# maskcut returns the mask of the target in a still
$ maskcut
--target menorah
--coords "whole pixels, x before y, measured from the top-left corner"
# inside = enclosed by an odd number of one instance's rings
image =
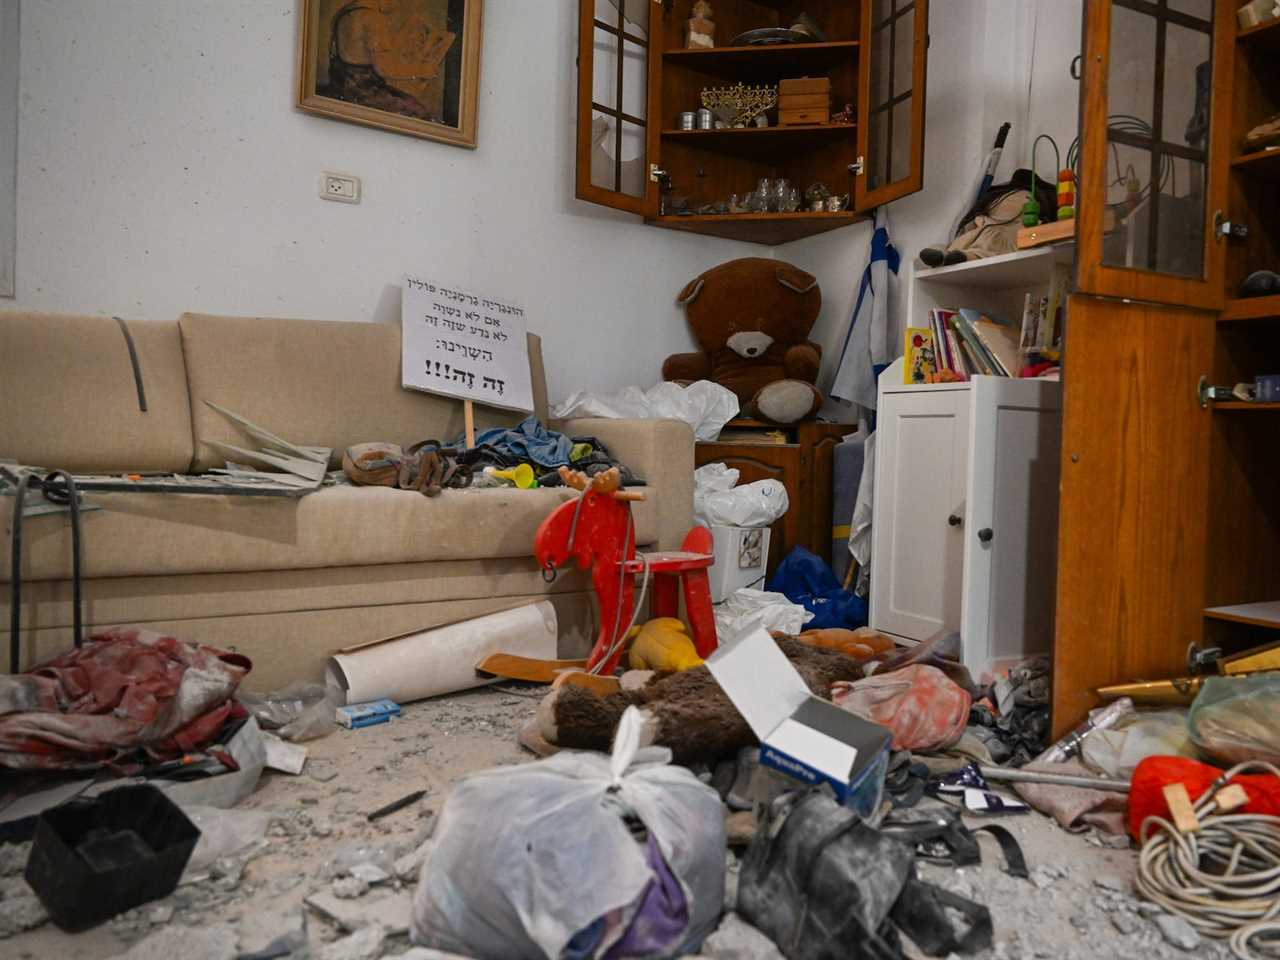
[[[747,124],[763,113],[777,104],[778,94],[778,87],[764,85],[749,87],[740,82],[734,86],[704,89],[701,94],[702,105],[713,112],[717,117],[726,123],[736,123]]]

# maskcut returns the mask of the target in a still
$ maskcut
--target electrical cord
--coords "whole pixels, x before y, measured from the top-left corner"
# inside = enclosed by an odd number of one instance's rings
[[[1228,941],[1233,954],[1240,960],[1257,960],[1280,955],[1280,852],[1280,817],[1260,814],[1217,812],[1216,795],[1239,773],[1255,770],[1280,777],[1280,770],[1267,762],[1252,761],[1236,765],[1217,779],[1194,806],[1199,828],[1184,834],[1165,818],[1152,815],[1143,822],[1140,834],[1142,845],[1135,884],[1142,896],[1190,922],[1203,935]],[[1251,952],[1249,942],[1265,935],[1262,954]]]

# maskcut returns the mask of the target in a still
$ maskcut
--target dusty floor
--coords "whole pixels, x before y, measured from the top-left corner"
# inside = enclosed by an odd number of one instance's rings
[[[515,732],[532,713],[538,702],[533,688],[514,693],[491,688],[407,706],[396,723],[354,731],[342,730],[311,744],[307,770],[297,778],[269,771],[245,806],[270,811],[269,846],[245,866],[242,876],[232,874],[181,887],[170,897],[73,936],[47,924],[0,942],[0,956],[25,960],[97,960],[116,956],[152,932],[187,927],[208,931],[219,922],[242,924],[251,914],[295,912],[307,896],[331,887],[325,866],[339,850],[358,844],[387,847],[394,856],[411,851],[422,841],[452,782],[466,771],[532,760],[515,742]],[[988,904],[994,917],[995,945],[983,958],[1079,960],[1175,957],[1228,957],[1225,947],[1206,941],[1188,952],[1170,945],[1130,893],[1136,852],[1106,847],[1101,838],[1070,835],[1039,814],[1002,818],[1022,844],[1033,879],[1023,880],[1004,875],[994,842],[983,838],[984,865],[962,870],[921,864],[923,877]],[[705,947],[706,954],[732,960],[781,956],[751,948],[727,929]],[[344,935],[334,924],[307,910],[307,935],[314,950]],[[369,825],[364,814],[419,788],[429,792],[420,802]],[[19,876],[0,877],[0,920],[26,889]],[[395,894],[385,883],[349,903],[362,906]],[[389,938],[381,953],[392,957],[410,948],[406,936]],[[188,950],[180,960],[203,960]]]

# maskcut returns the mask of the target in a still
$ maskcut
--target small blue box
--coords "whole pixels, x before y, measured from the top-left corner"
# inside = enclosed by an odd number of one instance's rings
[[[399,717],[401,713],[400,705],[391,700],[385,699],[339,707],[335,711],[336,722],[350,730],[388,722],[394,717]]]

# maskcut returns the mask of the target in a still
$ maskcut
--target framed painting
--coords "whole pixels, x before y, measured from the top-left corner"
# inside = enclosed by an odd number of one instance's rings
[[[472,148],[476,146],[476,113],[480,64],[482,0],[303,0],[298,99],[298,106],[308,112]]]

